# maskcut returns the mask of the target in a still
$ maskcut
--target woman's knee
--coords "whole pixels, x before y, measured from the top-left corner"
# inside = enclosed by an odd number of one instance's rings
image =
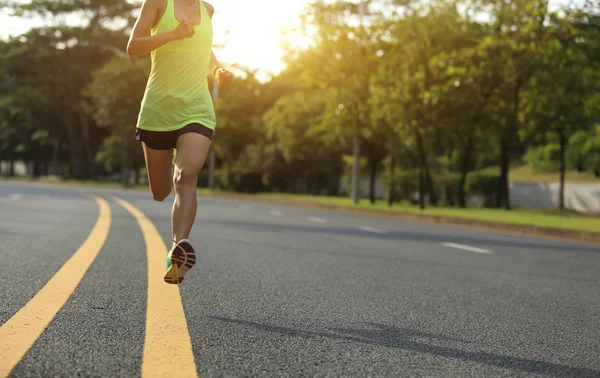
[[[198,178],[199,173],[199,169],[192,166],[181,166],[183,167],[178,167],[174,175],[174,184],[177,188],[178,185],[191,185],[196,186]]]

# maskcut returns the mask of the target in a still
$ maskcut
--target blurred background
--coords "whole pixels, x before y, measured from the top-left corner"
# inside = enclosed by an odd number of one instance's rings
[[[215,52],[222,63],[237,75],[231,87],[218,89],[209,77],[217,112],[218,122],[212,158],[202,173],[197,186],[217,191],[256,193],[263,192],[345,197],[368,205],[425,207],[554,208],[589,214],[600,213],[600,6],[597,1],[495,0],[470,0],[274,1],[214,1]],[[137,117],[150,68],[150,56],[130,59],[124,54],[129,34],[140,7],[140,1],[114,0],[31,0],[0,2],[0,175],[7,177],[106,182],[129,186],[146,184],[142,149],[134,137]]]

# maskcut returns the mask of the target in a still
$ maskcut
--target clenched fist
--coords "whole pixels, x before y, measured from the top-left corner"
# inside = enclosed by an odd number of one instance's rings
[[[216,70],[215,77],[219,85],[225,87],[229,86],[233,78],[233,74],[224,68],[221,67]]]
[[[190,21],[184,21],[178,25],[176,29],[173,30],[173,39],[176,40],[180,40],[192,37],[195,33],[194,27]]]

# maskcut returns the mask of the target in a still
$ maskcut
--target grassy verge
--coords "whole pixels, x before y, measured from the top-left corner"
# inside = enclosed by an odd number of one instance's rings
[[[556,228],[568,230],[595,232],[600,232],[600,217],[580,214],[570,211],[561,212],[557,210],[519,209],[508,211],[498,209],[470,208],[464,209],[449,207],[432,207],[421,210],[417,207],[405,203],[397,204],[390,208],[385,201],[378,201],[372,206],[368,200],[364,199],[357,205],[353,205],[350,199],[337,197],[328,197],[272,193],[255,195],[259,197],[288,199],[293,201],[308,202],[321,205],[352,209],[372,210],[420,215],[464,219],[488,222],[494,222],[541,227]]]
[[[600,217],[596,216],[579,214],[571,211],[561,212],[556,210],[516,209],[509,211],[497,209],[472,208],[462,209],[450,207],[430,207],[422,211],[417,207],[405,203],[397,204],[390,208],[385,201],[378,201],[372,205],[365,198],[357,205],[353,205],[350,198],[302,195],[281,193],[263,193],[250,196],[257,200],[268,200],[287,201],[291,204],[304,204],[349,209],[372,210],[395,213],[448,218],[528,226],[552,228],[564,230],[583,231],[600,233]],[[68,185],[81,185],[111,188],[121,188],[121,184],[89,181],[47,181],[37,180],[41,182]],[[198,189],[198,194],[206,196],[240,196],[234,193],[221,191],[210,192],[206,189]],[[140,190],[148,190],[147,185],[130,188]]]

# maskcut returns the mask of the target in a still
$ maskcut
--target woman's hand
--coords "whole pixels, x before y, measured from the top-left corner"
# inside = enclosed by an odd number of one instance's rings
[[[193,37],[195,33],[194,27],[190,21],[184,21],[178,25],[177,28],[172,31],[172,36],[173,40],[180,40]]]
[[[233,74],[224,68],[220,67],[221,68],[218,68],[215,74],[215,78],[220,86],[226,87],[230,85],[233,78]]]

